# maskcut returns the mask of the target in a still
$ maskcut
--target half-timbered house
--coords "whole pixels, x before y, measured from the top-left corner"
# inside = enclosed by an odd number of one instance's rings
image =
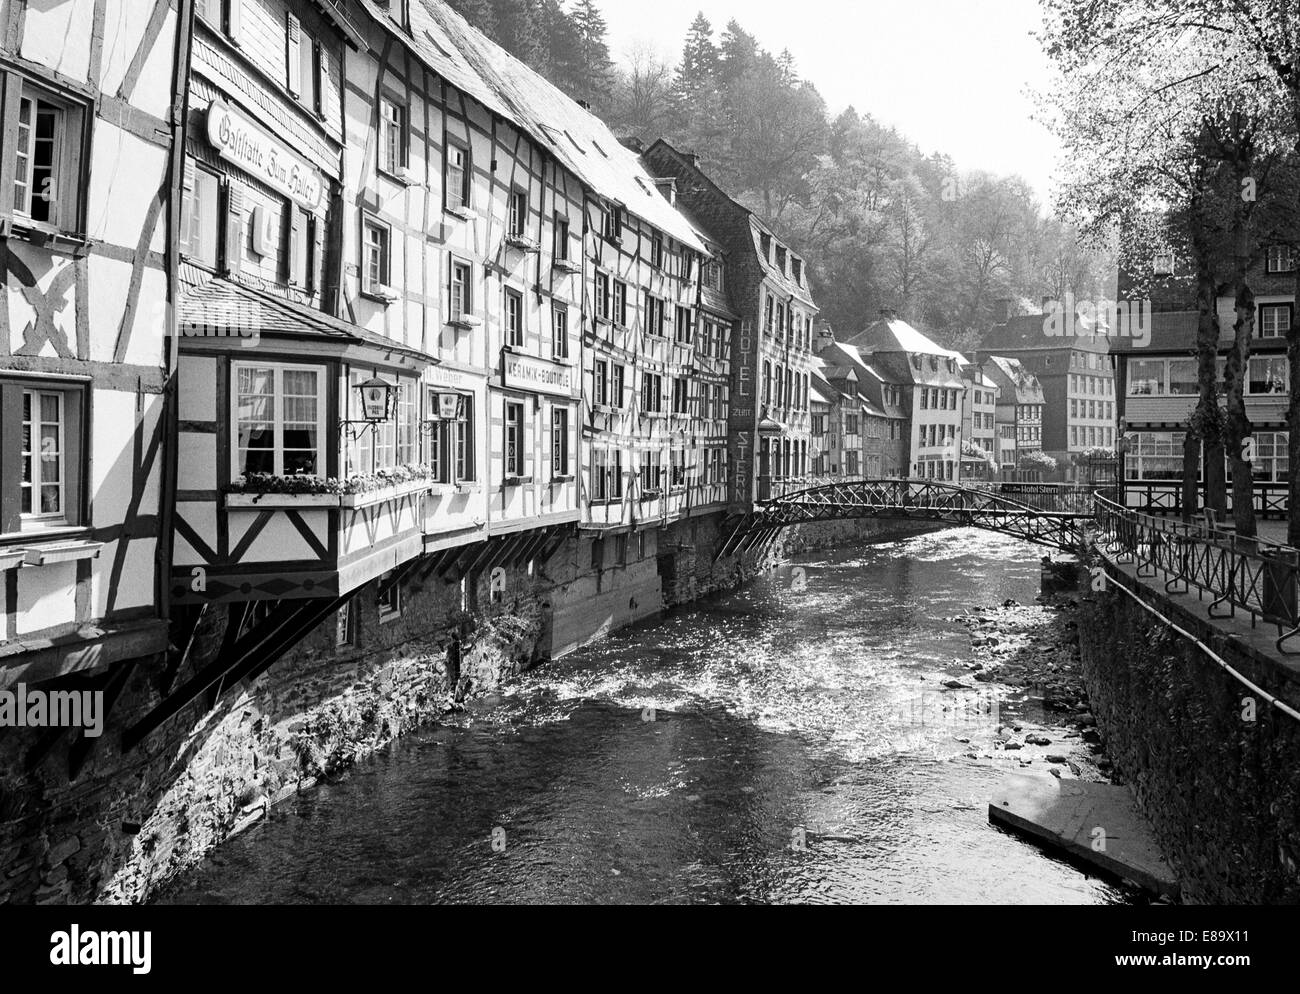
[[[180,92],[187,37],[177,26],[188,5],[151,0],[80,0],[53,4],[3,0],[0,11],[0,271],[5,291],[0,313],[0,687],[16,681],[37,682],[80,671],[101,682],[130,671],[113,663],[152,656],[166,647],[165,590],[160,589],[160,563],[164,563],[171,444],[166,433],[173,355],[171,254],[177,241],[172,197],[177,180],[175,94]]]

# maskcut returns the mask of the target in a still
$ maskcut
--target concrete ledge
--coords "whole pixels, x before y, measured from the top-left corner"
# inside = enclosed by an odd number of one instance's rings
[[[1036,776],[1016,775],[1008,778],[999,787],[989,805],[989,822],[1026,836],[1046,847],[1131,883],[1151,893],[1177,900],[1181,890],[1155,839],[1153,831],[1137,809],[1128,788],[1110,784]]]

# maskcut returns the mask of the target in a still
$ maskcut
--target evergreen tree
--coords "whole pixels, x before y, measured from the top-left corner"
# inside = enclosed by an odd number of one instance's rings
[[[496,32],[494,38],[501,46],[540,73],[547,74],[550,67],[538,13],[538,0],[491,0],[496,24]]]
[[[607,24],[594,0],[578,0],[569,16],[576,32],[579,56],[577,97],[586,101],[594,108],[603,108],[607,105],[612,81],[612,63],[607,42]]]
[[[744,75],[756,67],[759,61],[760,49],[756,38],[747,32],[733,19],[728,23],[720,41],[720,65],[719,78],[724,87],[739,81]]]
[[[708,89],[716,89],[719,64],[718,52],[713,40],[713,27],[704,14],[700,11],[690,26],[675,80],[674,93],[680,106]]]

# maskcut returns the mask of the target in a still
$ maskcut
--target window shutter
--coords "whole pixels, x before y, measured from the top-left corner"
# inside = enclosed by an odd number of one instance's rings
[[[179,242],[181,250],[187,254],[192,254],[194,250],[191,235],[194,208],[192,199],[195,187],[195,166],[193,158],[186,156],[183,161],[182,180],[182,211]]]
[[[290,216],[289,227],[289,242],[287,256],[287,283],[292,286],[299,284],[299,268],[303,263],[301,237],[305,234],[303,227],[305,220],[302,213],[291,205],[288,208]]]
[[[0,73],[0,83],[3,87],[3,99],[0,103],[4,115],[0,119],[0,149],[6,150],[0,158],[0,235],[7,234],[13,210],[15,193],[14,174],[17,162],[11,150],[17,146],[18,112],[22,88],[22,77],[13,71]]]
[[[316,44],[315,70],[316,76],[315,99],[315,113],[324,120],[327,116],[327,91],[329,84],[329,58],[327,50],[323,44]]]
[[[226,198],[227,203],[225,241],[225,269],[227,274],[236,274],[240,272],[242,263],[244,226],[243,215],[243,191],[228,180]]]
[[[302,42],[300,20],[290,12],[287,16],[287,86],[290,93],[297,98],[301,92],[301,82],[302,59],[301,46]]]
[[[324,260],[324,237],[325,225],[323,219],[319,217],[311,216],[310,225],[312,249],[307,274],[307,291],[312,294],[318,293],[321,289]]]
[[[242,10],[243,0],[225,0],[227,7],[227,17],[226,32],[231,41],[237,46],[241,44],[242,34]]]

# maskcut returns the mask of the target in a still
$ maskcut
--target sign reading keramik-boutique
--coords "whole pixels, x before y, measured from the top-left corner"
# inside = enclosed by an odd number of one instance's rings
[[[221,156],[287,196],[305,209],[313,212],[319,209],[324,196],[325,180],[321,172],[266,131],[224,101],[216,100],[210,106],[207,113],[207,137]]]
[[[573,367],[557,364],[540,358],[503,351],[503,385],[508,388],[572,398],[575,392],[575,373]]]

